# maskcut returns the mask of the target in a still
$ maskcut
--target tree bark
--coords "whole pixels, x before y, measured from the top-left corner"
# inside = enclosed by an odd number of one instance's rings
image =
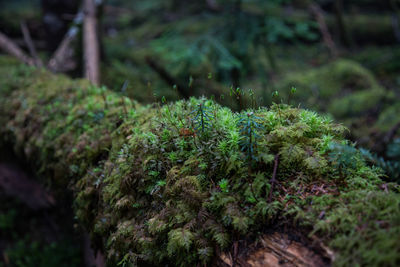
[[[84,20],[83,41],[84,51],[84,76],[94,84],[99,86],[100,82],[99,66],[100,62],[99,44],[97,32],[97,28],[96,5],[94,0],[84,0],[84,11],[85,15]]]

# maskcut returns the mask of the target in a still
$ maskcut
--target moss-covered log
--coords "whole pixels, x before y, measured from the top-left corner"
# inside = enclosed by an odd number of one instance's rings
[[[85,80],[74,80],[17,64],[8,58],[0,58],[0,142],[12,144],[16,153],[27,160],[54,191],[62,192],[68,186],[74,194],[76,215],[89,232],[96,245],[103,250],[110,266],[136,264],[189,266],[193,264],[212,264],[218,255],[234,255],[225,259],[227,264],[245,251],[246,247],[257,249],[262,242],[268,247],[268,242],[259,238],[264,234],[278,231],[286,233],[298,242],[319,240],[335,252],[334,266],[395,266],[400,264],[400,202],[399,187],[381,182],[379,170],[367,166],[357,151],[343,139],[344,127],[311,111],[279,105],[236,113],[205,98],[144,106],[105,89],[91,86]]]

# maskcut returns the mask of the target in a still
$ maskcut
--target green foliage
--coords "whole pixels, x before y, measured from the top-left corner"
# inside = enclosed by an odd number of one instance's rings
[[[219,187],[221,191],[226,193],[229,192],[229,181],[226,179],[222,179],[218,184]]]
[[[190,248],[194,240],[194,236],[190,231],[185,229],[177,228],[177,229],[170,231],[168,235],[168,245],[167,247],[168,253],[171,257],[172,256],[179,252],[179,250],[183,249],[184,250],[189,251]]]

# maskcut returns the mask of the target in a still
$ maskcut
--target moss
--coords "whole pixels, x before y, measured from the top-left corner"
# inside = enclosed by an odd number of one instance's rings
[[[290,89],[293,85],[297,88],[297,92],[291,96],[291,102],[303,106],[331,114],[334,118],[343,122],[351,131],[352,138],[361,145],[372,148],[374,142],[379,142],[378,138],[388,129],[394,126],[398,120],[384,119],[386,115],[393,111],[393,106],[399,100],[394,91],[387,90],[380,85],[371,72],[356,62],[349,60],[340,59],[319,68],[305,71],[297,71],[286,75],[277,85],[283,102],[288,102]],[[384,120],[386,121],[386,125],[381,128],[382,124]]]
[[[288,98],[285,94],[289,93],[290,87],[295,86],[297,90],[294,100],[307,107],[317,108],[319,110],[326,111],[327,107],[334,108],[329,102],[334,98],[344,98],[352,92],[364,91],[368,91],[372,90],[381,92],[384,91],[379,85],[372,73],[357,63],[353,61],[341,59],[319,68],[306,71],[301,71],[287,74],[278,84],[277,87],[284,96],[285,100]]]
[[[345,97],[333,100],[331,104],[328,107],[328,112],[332,114],[336,118],[346,118],[351,117],[362,116],[369,112],[378,110],[381,105],[385,103],[390,103],[390,100],[395,98],[393,93],[386,92],[386,91],[374,88],[374,89],[357,92],[352,93]]]
[[[390,81],[396,86],[396,81],[400,68],[400,48],[397,44],[393,46],[369,46],[362,49],[357,53],[348,55],[351,59],[361,63],[364,67],[365,66],[369,69],[374,72],[380,80],[384,80],[386,84],[388,79]]]
[[[18,153],[26,157],[52,186],[62,192],[67,184],[75,194],[75,208],[77,216],[101,247],[105,249],[108,262],[112,266],[118,263],[146,263],[156,265],[171,263],[182,266],[198,263],[210,264],[218,250],[228,249],[235,241],[243,239],[255,240],[259,233],[275,225],[301,227],[305,233],[315,234],[337,252],[336,266],[346,265],[350,260],[353,265],[364,265],[370,262],[377,265],[392,265],[399,262],[397,237],[400,233],[398,221],[399,207],[398,186],[386,185],[387,193],[382,191],[379,170],[369,168],[355,149],[342,149],[347,142],[343,137],[344,127],[312,111],[294,108],[283,104],[236,113],[209,100],[192,98],[186,101],[144,106],[105,89],[93,87],[81,80],[71,80],[63,76],[57,76],[38,70],[31,70],[18,74],[27,86],[21,87],[13,79],[0,82],[14,86],[14,91],[0,89],[4,105],[0,106],[1,119],[7,123],[1,134],[1,139],[8,135]],[[208,109],[208,127],[196,128],[195,115],[200,104]],[[249,130],[240,121],[250,117],[255,122],[248,124],[253,135],[246,134]],[[271,183],[275,160],[279,165],[273,189]],[[0,66],[2,72],[11,73],[15,68]],[[358,83],[364,85],[364,80],[359,78]],[[251,156],[246,152],[252,147]],[[372,261],[369,255],[377,255]]]
[[[400,119],[398,115],[400,111],[400,104],[396,104],[389,107],[384,110],[379,116],[377,121],[374,126],[375,127],[373,128],[380,129],[380,131],[386,132],[390,131],[393,127],[395,125],[400,121]]]

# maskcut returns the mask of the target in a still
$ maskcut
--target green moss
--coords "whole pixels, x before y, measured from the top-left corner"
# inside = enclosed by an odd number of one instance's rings
[[[379,85],[372,73],[357,63],[353,61],[341,59],[316,69],[300,72],[289,73],[278,83],[277,87],[284,96],[285,100],[288,98],[284,95],[289,93],[291,87],[295,86],[297,90],[294,100],[304,106],[315,108],[322,111],[326,111],[327,107],[334,109],[334,105],[330,105],[332,99],[337,99],[346,98],[351,92],[366,91],[383,92],[384,90]],[[350,112],[348,109],[343,112]]]
[[[319,68],[305,71],[298,71],[288,74],[278,83],[277,87],[283,102],[288,102],[290,89],[293,85],[297,88],[297,92],[291,96],[291,103],[299,104],[302,106],[331,114],[334,118],[343,122],[346,126],[350,128],[352,137],[361,145],[369,148],[373,147],[373,143],[380,142],[375,138],[380,138],[381,134],[395,125],[398,120],[393,117],[394,104],[399,100],[394,92],[381,87],[371,72],[359,64],[353,61],[340,59]],[[386,125],[382,125],[385,120]]]
[[[400,104],[396,104],[389,107],[384,110],[379,116],[377,121],[374,126],[375,128],[381,130],[379,131],[385,132],[390,131],[393,127],[395,125],[400,121],[399,115],[400,111]]]
[[[27,85],[11,91],[0,89],[0,95],[6,100],[0,108],[3,120],[7,124],[0,137],[9,136],[17,152],[25,156],[54,187],[61,191],[68,185],[74,191],[76,214],[100,246],[104,247],[109,264],[143,262],[154,265],[173,264],[183,266],[199,262],[210,263],[218,250],[228,249],[233,242],[245,238],[254,240],[267,227],[282,223],[300,227],[306,233],[315,234],[329,244],[337,253],[336,266],[346,265],[350,258],[353,265],[364,265],[370,262],[370,255],[379,255],[372,262],[378,264],[391,264],[399,261],[397,238],[400,233],[398,221],[399,207],[398,188],[388,184],[388,194],[381,191],[380,171],[369,168],[355,149],[337,149],[348,143],[343,137],[344,127],[314,112],[281,104],[252,111],[260,126],[256,132],[259,138],[249,139],[239,130],[245,128],[238,122],[247,112],[238,114],[209,100],[192,98],[186,101],[144,106],[104,89],[90,86],[84,81],[76,81],[37,70],[30,71],[30,75],[20,76]],[[209,111],[208,127],[196,129],[195,115],[200,103]],[[275,186],[273,192],[270,180],[273,174],[274,159],[279,160]],[[250,141],[254,157],[246,157],[246,150]],[[364,78],[355,79],[360,87],[367,85]],[[2,66],[1,71],[8,72],[12,71]],[[125,112],[121,100],[127,105]],[[356,66],[356,73],[363,72]],[[366,202],[365,210],[360,204]],[[387,250],[388,243],[393,247]]]
[[[338,99],[334,99],[328,107],[328,112],[332,114],[336,118],[346,118],[351,117],[362,116],[369,112],[377,110],[382,104],[390,102],[389,99],[394,99],[394,94],[385,91],[380,89],[372,88],[374,89],[357,92],[354,92],[344,97]]]

